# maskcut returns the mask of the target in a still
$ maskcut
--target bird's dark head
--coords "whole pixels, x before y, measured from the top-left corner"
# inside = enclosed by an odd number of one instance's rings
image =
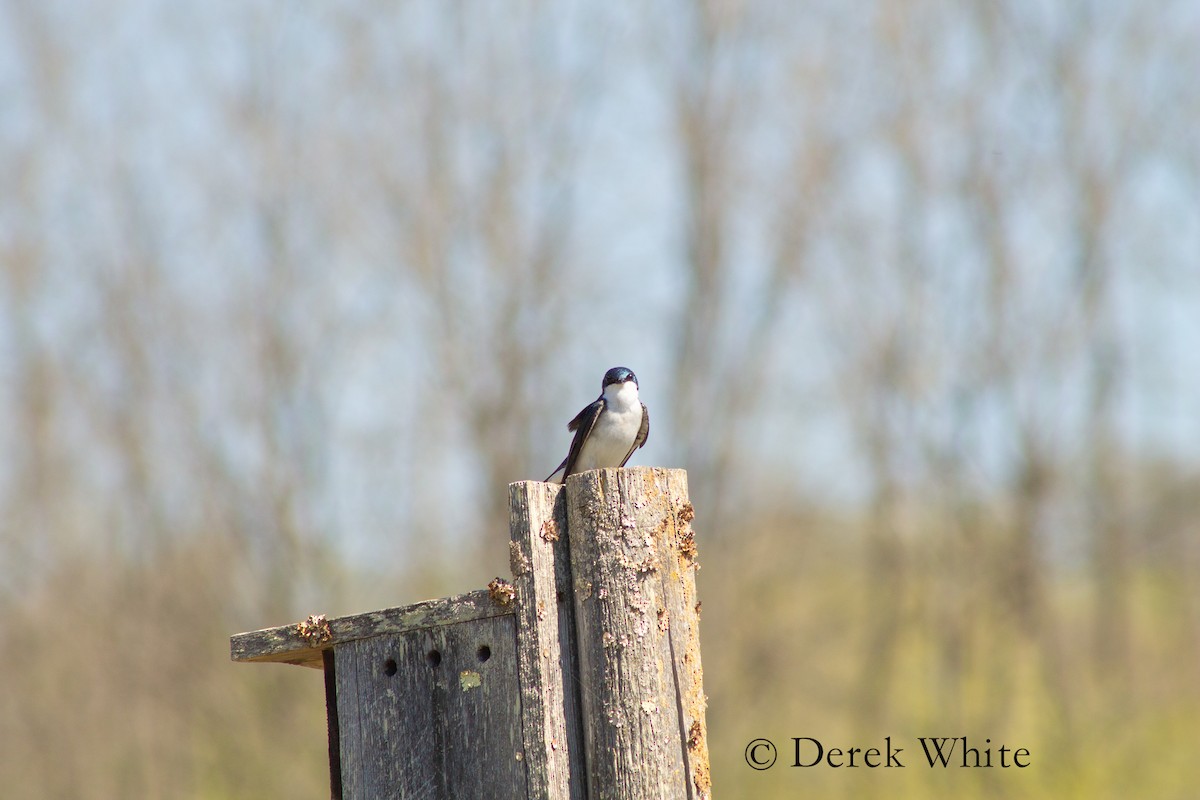
[[[625,367],[615,367],[610,369],[605,373],[602,385],[602,391],[612,384],[619,384],[632,381],[636,387],[638,384],[636,376],[633,371]]]

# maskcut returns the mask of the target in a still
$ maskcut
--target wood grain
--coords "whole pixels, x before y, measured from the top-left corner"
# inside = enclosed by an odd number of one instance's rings
[[[566,486],[589,799],[624,798],[673,800],[709,797],[710,789],[694,577],[695,549],[685,471],[635,467],[592,471],[569,477]]]
[[[514,616],[503,616],[364,638],[338,645],[335,651],[342,796],[347,800],[512,797],[528,797],[521,728]]]
[[[517,591],[517,634],[523,727],[529,783],[529,797],[556,800],[583,800],[585,787],[582,734],[575,652],[575,632],[566,523],[565,496],[561,485],[538,482],[523,482],[510,485],[511,566]]]
[[[415,604],[342,617],[329,620],[331,639],[314,646],[303,638],[298,631],[298,623],[238,634],[231,637],[231,659],[236,662],[280,662],[316,668],[322,668],[322,651],[344,643],[379,635],[513,614],[515,608],[497,604],[485,589],[453,597],[423,601]]]

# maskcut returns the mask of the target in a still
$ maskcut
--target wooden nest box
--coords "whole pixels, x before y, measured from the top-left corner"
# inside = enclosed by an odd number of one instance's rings
[[[710,790],[695,581],[696,553],[684,470],[642,468],[598,470],[571,476],[565,486],[530,481],[509,485],[512,583],[497,578],[484,591],[330,620],[314,615],[301,623],[235,635],[230,641],[233,661],[295,663],[324,669],[329,730],[332,793],[335,798],[546,798],[550,800],[708,798]]]

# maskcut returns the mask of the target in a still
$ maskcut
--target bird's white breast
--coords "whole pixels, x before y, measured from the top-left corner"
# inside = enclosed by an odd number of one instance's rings
[[[636,385],[632,382],[611,385],[605,389],[606,411],[601,414],[580,453],[575,471],[579,472],[600,468],[619,466],[630,450],[641,426],[643,411]]]

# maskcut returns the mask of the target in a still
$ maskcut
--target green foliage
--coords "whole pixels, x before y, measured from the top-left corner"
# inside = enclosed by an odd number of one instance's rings
[[[230,577],[231,549],[207,543],[133,567],[114,559],[82,558],[60,565],[38,593],[4,609],[0,668],[5,690],[0,696],[0,781],[7,798],[208,798],[321,797],[328,784],[322,680],[317,670],[250,668],[229,662],[228,634],[269,621],[242,617],[233,607],[239,594]]]
[[[905,549],[904,572],[888,608],[872,607],[872,578],[865,541],[854,521],[811,518],[748,526],[738,542],[708,542],[701,550],[702,636],[715,797],[741,797],[1182,798],[1200,783],[1200,767],[1186,744],[1200,740],[1200,693],[1194,680],[1197,646],[1172,613],[1188,604],[1186,585],[1143,570],[1131,587],[1131,651],[1109,663],[1099,661],[1089,635],[1090,597],[1078,576],[1047,577],[1038,624],[1030,629],[995,590],[1003,564],[983,558],[968,587],[942,574],[919,542]],[[228,661],[228,634],[282,621],[236,607],[246,592],[227,576],[234,549],[208,542],[137,566],[91,560],[63,564],[40,592],[5,610],[0,719],[0,781],[12,797],[67,798],[156,797],[202,798],[323,797],[328,790],[323,694],[319,672],[280,665],[236,665]],[[1028,769],[929,769],[917,749],[920,736],[966,736],[979,748],[984,739],[1031,751]],[[790,768],[791,737],[813,736],[829,747],[881,747],[885,736],[904,749],[904,769]],[[781,760],[768,772],[754,772],[742,760],[746,743],[761,736],[777,742]],[[883,619],[896,626],[886,648],[875,643],[873,625]]]
[[[1079,577],[1046,577],[1045,599],[1033,628],[1012,612],[1009,600],[993,590],[1004,564],[983,558],[976,586],[961,588],[956,602],[932,560],[905,560],[907,575],[890,608],[872,607],[868,573],[854,526],[810,520],[748,531],[734,546],[717,547],[704,560],[700,591],[705,603],[702,634],[715,797],[926,798],[1183,798],[1200,785],[1200,767],[1185,743],[1200,741],[1200,687],[1195,683],[1196,639],[1182,635],[1177,615],[1159,613],[1158,606],[1185,607],[1189,601],[1183,588],[1157,574],[1143,572],[1132,588],[1132,649],[1109,664],[1100,661],[1090,637],[1090,605]],[[830,747],[882,747],[885,735],[905,749],[905,769],[792,768],[792,737],[808,736]],[[1029,768],[929,768],[920,752],[919,736],[968,737],[973,748],[991,739],[996,764],[999,744],[1030,749]],[[780,760],[767,772],[752,771],[743,760],[746,744],[759,736],[774,741]],[[867,660],[875,620],[896,620],[891,649],[880,662]],[[841,546],[825,537],[840,533]]]

